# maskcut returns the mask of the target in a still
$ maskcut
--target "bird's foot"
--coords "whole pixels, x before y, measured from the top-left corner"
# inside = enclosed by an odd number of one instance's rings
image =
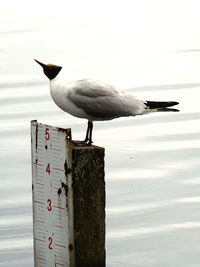
[[[76,140],[72,140],[72,143],[76,145],[77,146],[91,146],[93,142],[89,140],[82,140],[84,141]]]

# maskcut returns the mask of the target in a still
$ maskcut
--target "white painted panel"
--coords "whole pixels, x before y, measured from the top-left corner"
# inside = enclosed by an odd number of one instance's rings
[[[36,121],[31,121],[31,128],[32,150],[32,171],[33,193],[33,220],[34,242],[34,253],[35,267],[40,267],[49,266],[47,267],[72,266],[70,263],[69,247],[71,236],[73,237],[73,234],[69,233],[69,226],[72,231],[70,224],[74,222],[72,217],[69,221],[69,213],[68,202],[68,182],[65,169],[67,163],[68,164],[69,158],[67,144],[67,131],[62,129],[39,123]]]

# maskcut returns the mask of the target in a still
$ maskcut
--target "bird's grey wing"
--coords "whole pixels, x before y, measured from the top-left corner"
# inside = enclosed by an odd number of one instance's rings
[[[114,88],[116,87],[107,84],[100,81],[88,79],[82,79],[84,80],[79,80],[72,83],[71,94],[73,90],[73,92],[74,94],[83,96],[94,97],[94,98],[102,96],[112,96],[118,94],[118,91]]]
[[[90,80],[81,80],[75,82],[71,88],[67,96],[76,106],[80,108],[92,118],[90,119],[103,120],[111,119],[123,116],[128,116],[133,115],[130,108],[124,104],[120,95],[119,91],[116,90],[115,87],[105,84],[101,82]]]

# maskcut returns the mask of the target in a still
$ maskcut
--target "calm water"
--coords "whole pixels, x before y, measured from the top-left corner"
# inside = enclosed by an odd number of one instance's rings
[[[50,98],[48,82],[33,58],[49,63],[65,65],[70,71],[80,73],[115,84],[139,96],[149,100],[174,100],[180,102],[180,113],[158,113],[136,118],[125,118],[111,121],[95,123],[94,136],[95,144],[106,147],[107,238],[106,236],[107,267],[129,266],[152,267],[192,267],[200,265],[200,217],[199,213],[200,199],[200,178],[199,174],[200,160],[200,111],[199,107],[200,87],[200,22],[198,1],[139,1],[114,1],[101,1],[101,5],[88,0],[81,4],[75,1],[67,5],[64,0],[54,5],[46,1],[35,1],[31,3],[20,1],[6,1],[0,12],[0,31],[1,35],[0,54],[1,77],[0,82],[0,146],[1,150],[0,159],[1,164],[0,173],[0,266],[5,267],[12,266],[33,267],[31,191],[30,138],[29,128],[30,120],[35,119],[41,122],[63,127],[71,127],[74,139],[82,138],[85,134],[86,121],[72,117],[58,109]]]

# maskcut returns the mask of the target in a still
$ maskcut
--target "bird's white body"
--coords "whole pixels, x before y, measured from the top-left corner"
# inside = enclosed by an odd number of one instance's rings
[[[54,101],[58,107],[62,109],[64,111],[72,115],[77,117],[84,118],[86,117],[86,113],[85,115],[83,110],[82,110],[73,103],[68,98],[68,93],[70,89],[71,85],[71,84],[69,81],[67,82],[60,80],[58,76],[57,77],[50,81],[50,90],[51,96]]]
[[[63,78],[63,75],[58,74],[54,79],[50,80],[50,89],[51,95],[55,103],[63,110],[74,116],[87,119],[91,121],[109,120],[112,119],[125,116],[132,116],[142,114],[146,112],[146,108],[145,101],[140,100],[130,94],[118,90],[114,87],[96,80],[86,79],[80,79],[76,80]]]

